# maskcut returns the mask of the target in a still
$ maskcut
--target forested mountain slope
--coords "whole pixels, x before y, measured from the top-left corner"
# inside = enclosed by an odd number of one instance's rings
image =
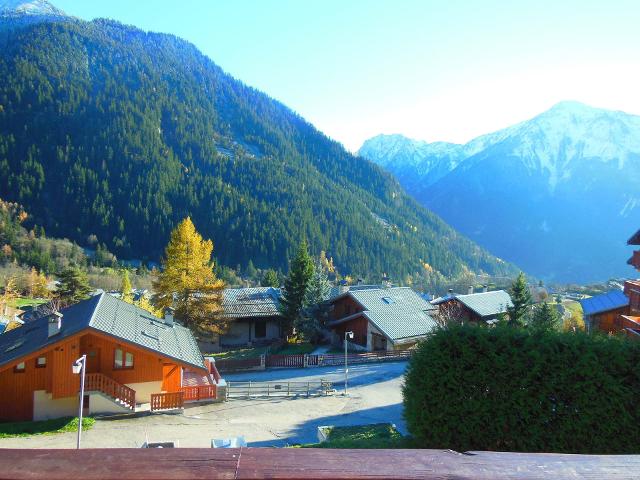
[[[352,155],[282,104],[230,77],[192,45],[171,35],[149,33],[108,20],[22,21],[11,15],[0,20],[0,197],[23,204],[49,234],[68,237],[82,244],[92,234],[122,258],[158,259],[174,224],[189,214],[200,231],[215,242],[215,255],[224,265],[246,265],[250,259],[259,267],[287,268],[287,258],[304,235],[315,253],[326,250],[342,273],[374,276],[386,273],[396,277],[421,270],[425,265],[451,278],[467,270],[497,274],[511,273],[514,269],[463,237],[404,193],[396,180],[372,163]]]

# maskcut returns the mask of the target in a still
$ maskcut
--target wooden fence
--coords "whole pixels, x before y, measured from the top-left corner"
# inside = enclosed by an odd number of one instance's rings
[[[235,360],[220,360],[215,362],[215,367],[222,372],[234,372],[246,370],[258,370],[266,368],[300,368],[326,366],[336,366],[343,365],[345,360],[344,354],[322,354],[316,355],[297,354],[293,355],[269,355],[247,359]],[[390,351],[359,353],[351,353],[347,355],[348,364],[357,364],[388,361],[395,361],[408,360],[412,354],[410,350],[404,350],[402,351]]]
[[[179,409],[184,407],[184,393],[181,391],[177,392],[151,394],[151,411],[165,410],[174,409]]]
[[[266,367],[294,368],[301,368],[305,366],[305,361],[304,363],[305,355],[303,354],[294,354],[292,355],[270,355],[266,356],[266,361],[265,363]],[[310,355],[307,357],[311,357],[314,355]]]
[[[253,357],[255,358],[241,359],[217,360],[215,363],[216,368],[221,372],[237,371],[248,370],[253,370],[260,369],[265,366],[262,361],[262,357]]]
[[[196,401],[209,400],[215,400],[217,392],[215,385],[201,385],[197,386],[193,386],[181,387],[180,392],[183,393],[183,398],[184,402]]]
[[[357,364],[390,361],[408,360],[411,356],[411,351],[407,350],[403,351],[396,351],[374,352],[351,354],[347,354],[347,360],[349,364]],[[317,366],[325,366],[344,365],[345,359],[344,354],[324,354],[318,355]]]

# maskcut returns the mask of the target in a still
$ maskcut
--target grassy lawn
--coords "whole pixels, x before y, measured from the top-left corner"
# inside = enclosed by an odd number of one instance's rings
[[[0,423],[0,438],[20,437],[36,435],[48,435],[69,432],[73,432],[77,431],[78,425],[78,417],[66,417],[64,418],[41,421],[24,422]],[[83,430],[88,430],[95,424],[95,419],[91,417],[85,417],[83,420]]]
[[[327,441],[321,443],[300,445],[301,448],[323,448],[346,449],[385,449],[416,448],[410,438],[402,436],[391,424],[386,423],[367,425],[343,427],[330,427]]]
[[[228,360],[232,359],[236,360],[243,359],[254,358],[266,353],[267,353],[269,347],[255,347],[253,348],[245,348],[223,352],[211,354],[216,360]]]
[[[302,343],[300,344],[287,344],[276,350],[272,349],[270,353],[275,354],[283,355],[302,354],[308,354],[312,352],[316,349],[316,346],[309,343]]]
[[[45,299],[31,298],[18,298],[8,304],[13,307],[20,308],[27,306],[35,306],[43,304],[49,301]]]
[[[279,348],[271,347],[264,347],[242,348],[225,352],[215,353],[211,355],[217,360],[228,360],[232,359],[236,360],[254,358],[267,353],[283,355],[301,354],[310,353],[315,350],[315,346],[308,343],[302,343],[300,344],[287,344]]]

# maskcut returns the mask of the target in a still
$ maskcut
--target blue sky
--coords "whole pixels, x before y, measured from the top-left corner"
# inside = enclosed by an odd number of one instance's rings
[[[592,105],[640,114],[640,5],[639,1],[541,0],[529,1],[387,0],[181,0],[51,0],[69,14],[88,19],[107,17],[148,30],[171,33],[190,41],[233,76],[286,104],[353,151],[368,137],[381,133],[401,133],[418,139],[462,142],[533,116],[561,100],[578,100]]]

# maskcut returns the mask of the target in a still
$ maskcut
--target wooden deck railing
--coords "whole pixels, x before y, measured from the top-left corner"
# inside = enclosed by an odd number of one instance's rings
[[[121,403],[128,408],[134,410],[136,404],[135,397],[136,391],[119,383],[103,374],[99,373],[88,373],[85,378],[85,391],[98,391]]]
[[[217,393],[215,385],[200,385],[198,386],[191,386],[181,387],[180,392],[184,393],[183,394],[183,398],[184,402],[193,401],[211,400],[215,400]]]
[[[177,392],[161,393],[151,394],[151,405],[150,407],[151,411],[166,410],[183,408],[184,404],[184,393],[181,391]]]
[[[640,455],[581,455],[477,452],[460,453],[449,450],[353,450],[343,449],[261,448],[224,449],[165,448],[161,449],[117,449],[37,450],[0,449],[0,470],[4,479],[51,480],[73,478],[89,480],[111,478],[122,480],[139,480],[143,479],[168,480],[249,478],[338,480],[347,479],[431,479],[454,478],[461,480],[470,479],[591,479],[637,479],[640,471]]]

